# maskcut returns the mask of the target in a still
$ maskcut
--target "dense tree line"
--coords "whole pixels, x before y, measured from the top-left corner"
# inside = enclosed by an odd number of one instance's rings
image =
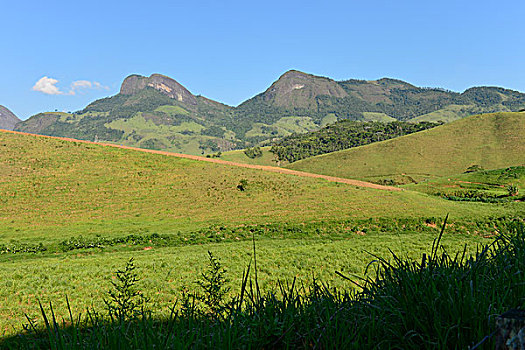
[[[418,123],[399,122],[399,121],[389,123],[373,122],[361,122],[357,121],[343,120],[328,126],[318,131],[305,134],[293,134],[274,144],[270,151],[275,154],[280,161],[294,162],[306,158],[322,154],[359,146],[400,136],[428,129],[443,124],[439,123],[424,122]]]

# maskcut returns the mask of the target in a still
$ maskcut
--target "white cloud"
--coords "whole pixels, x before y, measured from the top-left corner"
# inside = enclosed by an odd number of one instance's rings
[[[94,85],[89,81],[85,80],[80,80],[76,81],[71,84],[71,88],[73,89],[80,88],[90,88]]]
[[[85,80],[77,80],[79,81],[74,81],[71,85],[71,89],[69,92],[70,95],[75,95],[76,91],[90,89],[97,89],[95,90],[104,89],[109,89],[109,87],[103,86],[101,83],[94,81],[93,82]]]
[[[94,88],[98,89],[102,89],[109,90],[109,87],[107,86],[105,86],[100,83],[96,81],[94,81],[93,84]]]
[[[70,89],[67,93],[60,90],[56,85],[59,81],[55,79],[45,76],[36,82],[32,89],[36,91],[51,95],[75,95],[79,91],[84,91],[90,89],[94,89],[98,90],[103,89],[108,90],[110,87],[105,86],[98,82],[94,81],[93,82],[86,80],[78,80],[71,83]]]
[[[53,95],[60,95],[64,94],[56,85],[58,82],[58,80],[45,76],[36,82],[32,89],[35,91],[38,91],[46,94]]]

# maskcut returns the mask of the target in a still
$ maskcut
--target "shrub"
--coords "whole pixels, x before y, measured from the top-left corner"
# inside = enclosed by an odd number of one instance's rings
[[[257,158],[262,156],[262,150],[257,146],[254,147],[245,149],[244,152],[247,157],[252,159]]]
[[[120,320],[124,320],[137,317],[144,314],[144,308],[149,300],[140,293],[136,288],[136,284],[139,280],[138,276],[135,269],[133,258],[130,258],[123,270],[116,270],[116,281],[111,283],[113,289],[108,291],[109,299],[103,299],[104,303],[109,316],[112,320],[116,319]]]
[[[204,303],[208,309],[208,314],[217,318],[224,309],[224,298],[231,288],[226,285],[229,281],[225,276],[226,270],[222,265],[219,259],[214,256],[209,250],[208,255],[209,261],[207,270],[201,274],[201,279],[197,283],[202,289],[202,294],[197,294],[197,299]]]
[[[476,165],[472,165],[467,168],[464,173],[468,173],[481,171],[485,169],[479,165],[475,164]]]
[[[517,196],[519,192],[519,189],[517,185],[515,184],[511,184],[507,186],[507,189],[509,196]]]
[[[237,189],[241,191],[245,191],[247,188],[248,184],[248,180],[244,179],[241,179],[238,185],[237,184]]]

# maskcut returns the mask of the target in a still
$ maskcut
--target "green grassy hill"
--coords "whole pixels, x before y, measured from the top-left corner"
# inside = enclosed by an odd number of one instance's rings
[[[151,232],[174,233],[198,229],[216,223],[235,225],[246,223],[291,222],[318,220],[378,217],[408,217],[439,216],[452,211],[458,218],[498,214],[502,208],[458,205],[409,191],[397,192],[381,191],[328,182],[321,179],[306,178],[196,161],[136,151],[0,132],[0,203],[0,241],[36,239],[57,240],[74,235],[115,235]],[[247,183],[244,191],[237,189],[242,179]]]
[[[400,183],[418,181],[422,179],[462,173],[471,165],[478,165],[485,169],[493,169],[525,164],[525,113],[496,113],[473,116],[421,132],[377,143],[309,158],[286,166],[292,169],[340,177],[357,178],[372,181],[386,181],[390,180]]]
[[[525,215],[524,203],[486,204],[453,202],[414,191],[382,191],[329,182],[319,179],[286,175],[118,148],[8,133],[0,133],[0,268],[10,277],[0,283],[0,334],[13,334],[25,320],[25,314],[31,317],[38,315],[37,299],[45,303],[52,300],[58,316],[66,316],[65,294],[69,297],[73,310],[84,311],[87,306],[103,309],[102,299],[110,285],[112,273],[131,257],[135,257],[142,279],[140,291],[155,298],[156,312],[166,313],[184,286],[191,286],[206,266],[207,250],[213,251],[228,269],[234,291],[239,291],[243,268],[250,262],[252,247],[251,238],[255,236],[258,252],[259,282],[265,290],[275,287],[277,280],[296,277],[307,279],[314,275],[334,285],[351,287],[333,273],[334,269],[361,276],[371,258],[364,251],[384,255],[391,249],[399,254],[415,257],[428,250],[437,234],[436,226],[448,212],[456,226],[443,238],[448,251],[455,252],[467,242],[472,252],[479,243],[488,242],[480,235],[471,233],[492,234],[494,218]]]
[[[260,165],[275,166],[279,166],[283,163],[277,160],[275,154],[270,151],[270,146],[266,147],[260,147],[262,154],[260,157],[251,158],[246,155],[244,150],[236,150],[225,152],[221,154],[220,159],[240,163]]]

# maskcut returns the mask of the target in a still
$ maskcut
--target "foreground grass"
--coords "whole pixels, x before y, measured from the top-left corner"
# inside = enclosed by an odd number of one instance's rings
[[[37,317],[35,306],[39,300],[45,303],[53,301],[57,314],[66,315],[65,295],[69,296],[74,310],[81,311],[94,304],[97,308],[102,307],[101,298],[110,286],[108,276],[133,255],[143,277],[142,290],[146,295],[153,297],[159,310],[167,313],[174,300],[180,297],[183,286],[191,287],[195,278],[205,268],[207,251],[211,251],[220,258],[228,270],[233,290],[240,290],[242,271],[252,257],[252,244],[250,240],[237,241],[235,237],[221,244],[202,241],[195,245],[160,247],[147,243],[136,246],[127,244],[104,248],[82,249],[65,252],[51,251],[35,254],[0,254],[0,265],[3,277],[0,281],[0,328],[3,334],[13,334],[25,320],[24,314]],[[420,225],[425,229],[403,229],[404,223],[400,223],[397,230],[393,228],[388,232],[347,223],[347,227],[343,225],[334,234],[314,233],[323,226],[314,226],[311,231],[285,232],[286,227],[282,227],[281,237],[275,235],[267,236],[257,235],[258,265],[259,284],[264,291],[274,288],[278,280],[291,280],[296,277],[308,285],[314,276],[339,288],[352,288],[352,284],[334,274],[335,269],[362,277],[371,256],[366,252],[387,257],[390,249],[400,255],[415,259],[428,249],[438,232],[436,228]],[[474,252],[477,247],[490,241],[478,234],[447,234],[443,240],[444,246],[450,252],[460,251],[466,243],[470,252]],[[479,232],[493,233],[494,229],[486,227]],[[324,230],[328,232],[337,230],[333,226]]]
[[[87,348],[311,348],[398,348],[409,349],[432,348],[465,348],[481,342],[484,347],[492,347],[495,316],[509,309],[525,306],[525,231],[522,223],[503,233],[493,242],[471,256],[466,253],[449,254],[441,245],[441,236],[420,260],[405,258],[393,253],[385,260],[379,256],[375,271],[360,282],[361,290],[356,292],[343,288],[338,290],[323,282],[311,281],[307,284],[300,284],[295,281],[281,285],[275,292],[262,292],[258,287],[258,274],[253,281],[249,278],[250,266],[257,271],[255,260],[242,275],[240,291],[228,302],[217,301],[216,308],[209,308],[190,295],[184,298],[168,317],[163,317],[143,311],[131,317],[106,318],[92,309],[88,314],[77,318],[70,314],[63,323],[49,308],[41,310],[45,328],[30,327],[26,333],[3,340],[3,346],[10,348]],[[225,280],[219,279],[218,289],[222,288]]]

